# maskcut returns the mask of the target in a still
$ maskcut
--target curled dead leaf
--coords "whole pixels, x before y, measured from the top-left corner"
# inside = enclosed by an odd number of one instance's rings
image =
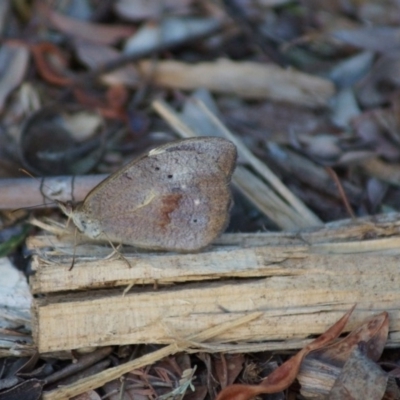
[[[216,400],[250,400],[251,398],[260,394],[276,393],[285,389],[293,382],[297,375],[302,361],[307,354],[324,346],[339,336],[346,324],[355,307],[354,305],[349,311],[324,333],[306,346],[295,355],[284,363],[267,377],[258,385],[252,385],[236,384],[229,386],[220,392]]]

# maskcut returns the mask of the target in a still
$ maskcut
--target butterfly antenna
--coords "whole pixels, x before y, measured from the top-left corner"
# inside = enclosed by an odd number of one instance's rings
[[[30,209],[36,207],[41,207],[44,205],[54,203],[59,204],[59,202],[50,198],[44,193],[43,188],[46,187],[47,189],[51,189],[49,186],[44,183],[45,179],[44,176],[40,179],[36,177],[28,171],[26,169],[20,168],[19,169],[19,170],[31,178],[35,180],[39,183],[40,192],[42,195],[44,200],[42,205],[40,205],[22,208],[25,209]],[[51,201],[51,203],[46,203],[47,199]]]
[[[15,213],[20,211],[23,210],[32,210],[38,208],[43,208],[43,204],[37,204],[37,205],[26,207],[22,207],[15,209],[11,210],[11,213]]]

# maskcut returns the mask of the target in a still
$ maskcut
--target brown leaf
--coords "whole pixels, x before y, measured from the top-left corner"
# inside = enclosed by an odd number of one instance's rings
[[[312,353],[302,363],[301,368],[297,377],[301,385],[301,394],[306,397],[312,397],[316,395],[327,395],[333,386],[336,379],[342,372],[342,368],[354,351],[361,346],[367,357],[376,362],[380,357],[386,343],[387,339],[389,324],[388,312],[384,312],[366,319],[345,338],[327,347]]]
[[[43,42],[31,46],[32,53],[38,72],[44,80],[54,85],[63,86],[71,85],[73,81],[67,70],[67,58],[60,48],[53,44],[48,42]]]
[[[389,327],[389,319],[387,311],[370,317],[363,321],[358,328],[355,329],[342,340],[316,352],[315,352],[309,356],[318,359],[328,360],[336,365],[342,366],[346,362],[350,355],[361,342],[365,343],[367,356],[374,361],[378,361],[386,344]]]
[[[236,379],[243,368],[244,358],[244,354],[225,354],[227,355],[221,354],[220,357],[216,358],[214,363],[216,375],[221,386],[223,388],[233,383]]]
[[[108,44],[112,44],[124,38],[131,36],[134,32],[135,28],[125,25],[119,25],[115,24],[111,26],[107,25],[82,21],[68,17],[53,10],[42,2],[37,3],[38,11],[45,16],[45,20],[57,29],[65,34],[97,43]]]
[[[305,347],[274,371],[258,385],[235,384],[227,387],[219,393],[216,400],[248,400],[260,394],[275,393],[279,392],[285,389],[293,382],[297,375],[302,361],[307,354],[324,346],[339,336],[342,331],[355,307],[354,305],[346,314],[323,334]]]

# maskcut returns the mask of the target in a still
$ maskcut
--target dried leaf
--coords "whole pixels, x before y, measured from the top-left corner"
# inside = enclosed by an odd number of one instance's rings
[[[338,62],[332,69],[329,74],[330,79],[332,79],[335,83],[335,84],[341,88],[347,88],[353,85],[366,75],[369,71],[373,62],[374,58],[374,53],[370,51],[364,51],[346,59]]]
[[[396,0],[380,0],[379,2],[372,0],[364,0],[357,3],[358,5],[356,12],[357,16],[360,21],[366,21],[373,26],[376,25],[389,25],[398,26],[399,21],[400,9],[400,3]]]
[[[19,86],[23,79],[28,66],[29,54],[27,47],[17,43],[6,42],[1,45],[0,52],[0,111],[2,111],[6,100],[9,95],[15,88]]]
[[[380,357],[387,340],[389,325],[388,313],[384,312],[368,318],[343,339],[325,348],[316,351],[307,356],[302,365],[297,377],[301,385],[301,394],[307,398],[318,396],[327,396],[338,376],[342,373],[342,369],[344,365],[351,356],[354,350],[361,346],[369,359],[377,361]]]
[[[114,8],[117,14],[124,19],[135,21],[139,21],[145,19],[154,19],[160,17],[161,13],[178,13],[189,12],[188,7],[193,0],[163,0],[162,4],[159,0],[119,0],[114,3]]]
[[[90,391],[74,397],[70,399],[72,400],[101,400],[101,399],[100,395],[96,392],[92,390]]]
[[[369,112],[365,112],[352,120],[352,125],[358,137],[362,139],[363,143],[376,153],[376,155],[383,156],[386,160],[397,161],[400,157],[400,145],[399,143],[400,137],[398,133],[400,126],[396,113],[391,109],[375,109]]]
[[[158,397],[159,400],[178,400],[182,399],[189,390],[194,391],[194,387],[191,380],[195,379],[194,374],[196,370],[196,367],[183,371],[181,379],[179,381],[179,386],[168,393]]]
[[[216,358],[214,362],[215,374],[222,388],[232,384],[236,379],[243,368],[244,358],[244,354],[232,354],[234,355],[226,354],[227,355],[221,354],[220,357]]]
[[[63,51],[52,43],[47,42],[43,42],[31,46],[32,53],[38,72],[42,77],[43,79],[52,84],[60,86],[64,86],[71,85],[73,81],[67,69],[68,60]]]
[[[341,366],[345,362],[356,347],[362,342],[366,348],[366,355],[374,361],[379,360],[385,346],[389,329],[389,317],[387,311],[368,318],[361,323],[359,327],[355,329],[343,339],[321,350],[314,352],[311,357],[320,359],[329,360],[337,365]]]
[[[44,3],[42,2],[37,2],[38,11],[41,12],[45,17],[45,21],[49,23],[58,30],[68,35],[97,43],[106,44],[112,44],[124,38],[131,36],[135,30],[133,27],[125,25],[119,25],[115,24],[111,25],[100,24],[83,21],[66,16],[53,10]]]
[[[323,334],[305,347],[294,356],[284,363],[267,377],[258,385],[253,385],[235,384],[227,387],[219,393],[216,400],[248,400],[255,396],[260,394],[275,393],[279,392],[287,388],[293,382],[297,375],[302,361],[307,354],[324,346],[339,336],[342,331],[355,307],[354,305],[349,311]]]
[[[356,100],[354,93],[352,89],[343,89],[337,93],[334,99],[333,114],[332,119],[335,124],[340,127],[345,129],[349,129],[349,124],[352,119],[360,114],[361,112]]]
[[[150,51],[156,47],[162,45],[166,45],[181,41],[185,38],[195,36],[215,30],[220,24],[219,20],[211,18],[187,18],[183,19],[179,18],[165,18],[159,26],[152,23],[144,25],[135,35],[128,39],[124,46],[124,53],[132,55],[138,53],[146,51]]]
[[[76,53],[82,63],[91,68],[95,68],[108,62],[118,59],[121,55],[119,51],[109,46],[86,41],[84,40],[75,40],[74,43]],[[127,85],[131,87],[136,87],[139,81],[139,76],[134,66],[130,64],[107,74],[103,74],[100,78],[103,83],[110,85]]]
[[[367,75],[357,86],[357,93],[359,102],[365,107],[374,107],[385,104],[391,100],[400,86],[400,80],[398,72],[400,67],[400,50],[393,50],[379,58]]]
[[[358,29],[345,30],[339,30],[332,33],[333,37],[343,41],[354,46],[373,51],[386,52],[391,50],[400,49],[400,29],[386,26],[384,27],[362,27]]]

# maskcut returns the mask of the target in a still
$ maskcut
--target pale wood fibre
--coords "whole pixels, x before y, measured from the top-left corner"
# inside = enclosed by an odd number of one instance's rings
[[[34,283],[35,291],[51,290],[52,281],[61,294],[48,294],[46,299],[36,299],[33,323],[36,341],[40,351],[44,352],[88,346],[135,343],[172,343],[195,332],[255,311],[263,312],[261,317],[245,326],[218,335],[214,339],[217,349],[223,343],[265,341],[267,346],[272,341],[281,342],[283,347],[298,344],[309,336],[321,333],[355,303],[358,303],[352,321],[358,322],[375,311],[389,310],[391,323],[389,345],[400,341],[400,305],[399,224],[395,216],[386,216],[380,221],[353,224],[346,222],[299,235],[293,234],[228,235],[221,238],[221,245],[195,255],[163,254],[125,254],[133,265],[130,269],[120,260],[89,259],[84,263],[79,262],[72,271],[67,271],[69,265],[65,256],[58,259],[63,265],[37,258],[37,275]],[[80,280],[95,290],[76,293]],[[124,297],[124,288],[130,284],[134,285]],[[359,241],[358,237],[374,238]],[[100,288],[115,287],[111,291]],[[226,245],[230,238],[231,246]]]

